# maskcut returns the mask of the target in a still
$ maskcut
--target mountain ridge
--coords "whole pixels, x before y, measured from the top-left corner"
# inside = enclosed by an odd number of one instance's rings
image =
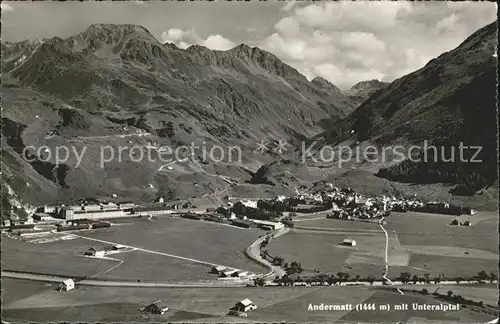
[[[183,49],[171,44],[162,44],[143,28],[126,25],[121,26],[95,25],[78,34],[64,39],[55,37],[35,46],[2,44],[2,48],[10,47],[11,55],[2,56],[3,106],[3,124],[22,131],[13,138],[6,127],[2,132],[2,143],[21,148],[46,146],[52,150],[57,146],[78,147],[85,145],[89,150],[79,167],[74,156],[58,169],[53,157],[44,164],[38,163],[47,156],[38,153],[33,164],[18,161],[28,172],[12,172],[10,180],[4,179],[15,192],[24,192],[28,203],[39,203],[46,200],[63,200],[88,196],[108,196],[113,192],[125,194],[130,199],[150,201],[156,195],[184,198],[207,193],[228,185],[225,181],[214,175],[216,171],[243,179],[249,176],[245,168],[210,161],[203,167],[213,171],[204,174],[196,163],[188,162],[181,173],[158,172],[163,165],[158,161],[140,163],[111,161],[105,170],[96,166],[101,146],[137,146],[146,147],[164,145],[177,148],[190,143],[241,147],[244,161],[251,169],[272,159],[275,153],[270,149],[262,154],[254,151],[259,140],[275,143],[282,139],[293,143],[322,131],[319,121],[331,118],[344,118],[356,105],[341,93],[327,91],[310,82],[296,70],[282,62],[273,54],[242,44],[229,51],[214,51],[198,46]],[[19,150],[3,151],[12,161],[20,159]],[[193,182],[204,184],[193,188]],[[13,164],[5,168],[17,168]]]
[[[481,156],[485,162],[477,165],[470,163],[439,163],[429,164],[405,162],[399,166],[395,166],[382,170],[378,174],[389,179],[407,182],[444,182],[457,184],[462,193],[472,194],[477,190],[494,182],[497,177],[495,147],[497,128],[495,115],[496,107],[496,60],[493,56],[496,46],[497,37],[496,21],[483,27],[468,37],[460,45],[430,61],[422,68],[396,80],[382,90],[375,93],[345,119],[330,126],[332,130],[325,133],[327,141],[340,142],[348,138],[353,138],[359,141],[374,141],[380,145],[386,145],[401,137],[414,142],[428,140],[442,146],[449,153],[450,148],[461,143],[485,146]]]

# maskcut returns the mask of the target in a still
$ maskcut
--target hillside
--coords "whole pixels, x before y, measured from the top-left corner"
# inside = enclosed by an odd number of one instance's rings
[[[82,33],[65,39],[56,37],[36,42],[2,43],[2,153],[4,160],[2,180],[29,203],[75,199],[87,196],[109,197],[114,192],[121,197],[148,201],[159,195],[175,198],[195,197],[222,191],[229,183],[218,174],[243,179],[249,178],[247,168],[253,169],[273,159],[273,153],[253,153],[261,139],[272,143],[280,139],[294,142],[321,132],[319,120],[342,119],[355,109],[356,103],[340,92],[308,80],[295,69],[283,63],[271,53],[242,44],[228,51],[213,51],[200,46],[192,46],[185,50],[170,44],[161,44],[143,27],[131,25],[92,25]],[[158,156],[158,148],[165,145],[175,149],[189,144],[204,145],[209,149],[215,145],[223,147],[238,146],[243,152],[243,161],[234,163],[206,161],[203,165],[195,161],[175,164],[175,168],[162,173],[162,160],[134,161],[134,154],[129,154],[119,161],[115,158],[104,167],[99,164],[103,147],[154,148],[154,157]],[[80,164],[73,151],[65,162],[56,164],[53,152],[61,146],[85,153]],[[28,149],[30,145],[36,148],[47,146],[46,151]],[[197,161],[201,161],[202,152],[196,151]],[[29,163],[20,158],[23,154],[30,159]]]
[[[464,204],[496,211],[498,194],[497,163],[496,84],[497,62],[493,56],[497,43],[495,23],[486,26],[469,37],[455,49],[441,55],[413,73],[408,74],[375,92],[358,108],[345,119],[324,121],[325,132],[308,140],[304,148],[290,153],[280,161],[264,165],[249,182],[270,185],[276,187],[298,187],[311,181],[328,179],[340,187],[346,186],[370,195],[418,195],[430,200],[450,200],[459,205]],[[380,152],[400,144],[405,159],[411,144],[423,149],[411,151],[414,160],[420,158],[422,162],[402,161],[400,157],[390,150],[383,156]],[[369,145],[378,149],[377,161],[369,161],[362,153]],[[476,156],[476,149],[465,150],[460,162],[460,143],[464,146],[482,146],[481,152]],[[437,147],[436,155],[431,147],[427,152],[427,163],[425,159],[423,142]],[[455,162],[448,161],[455,147]],[[347,147],[351,148],[351,155],[347,154]],[[345,153],[338,152],[342,147]]]
[[[455,194],[472,194],[484,187],[492,184],[497,177],[496,124],[496,88],[497,62],[493,56],[497,43],[496,21],[477,31],[456,48],[432,60],[422,68],[395,81],[382,90],[374,94],[347,118],[339,122],[334,122],[323,136],[330,143],[338,143],[349,138],[360,141],[371,141],[381,145],[389,145],[402,138],[413,143],[421,143],[426,140],[438,147],[442,146],[446,159],[450,157],[454,146],[457,150],[461,142],[465,146],[482,146],[482,150],[475,159],[485,161],[480,163],[463,162],[472,158],[476,150],[465,150],[463,161],[445,162],[441,157],[428,163],[406,161],[398,165],[380,170],[378,176],[401,182],[422,183],[456,183]]]
[[[355,102],[358,107],[364,102],[372,95],[379,90],[385,88],[389,83],[373,79],[374,80],[360,81],[354,85],[348,90],[343,91],[344,95],[348,96],[351,101]]]

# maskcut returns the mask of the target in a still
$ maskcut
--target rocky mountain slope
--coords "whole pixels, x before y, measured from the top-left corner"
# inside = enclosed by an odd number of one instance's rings
[[[6,162],[2,166],[9,171],[2,174],[2,179],[17,193],[22,193],[28,202],[36,203],[88,196],[107,196],[117,192],[122,197],[148,200],[157,195],[189,197],[221,190],[228,184],[219,174],[237,177],[248,177],[244,163],[259,165],[272,159],[272,152],[254,153],[260,139],[273,143],[280,139],[293,142],[320,132],[319,120],[344,118],[356,108],[356,103],[342,93],[319,82],[310,82],[295,69],[285,64],[272,54],[243,44],[227,51],[213,51],[200,46],[192,46],[185,50],[170,44],[161,44],[143,27],[131,25],[93,25],[82,33],[65,39],[56,37],[38,42],[2,43],[2,153]],[[161,168],[165,163],[158,159],[158,147],[168,145],[172,150],[192,142],[210,148],[216,145],[224,147],[237,146],[243,150],[243,163],[226,164],[207,161],[203,165],[196,162],[178,163],[171,169]],[[101,167],[102,147],[153,148],[155,161],[135,161],[139,152],[126,151],[120,161],[116,155],[105,167]],[[57,163],[54,152],[59,147],[69,148],[71,153],[67,160]],[[85,153],[80,162],[76,153]],[[197,150],[198,161],[202,161]]]
[[[497,177],[497,126],[496,109],[497,87],[497,60],[494,56],[497,45],[497,27],[495,22],[475,32],[456,48],[443,54],[427,63],[424,67],[397,80],[372,94],[364,103],[346,118],[340,121],[335,120],[326,125],[327,131],[323,134],[312,139],[319,142],[315,147],[327,145],[347,144],[352,145],[356,142],[375,145],[379,148],[392,146],[401,143],[406,145],[417,144],[423,149],[413,159],[421,158],[420,162],[405,161],[395,165],[388,165],[364,162],[344,164],[344,168],[352,168],[348,173],[350,178],[366,179],[364,184],[350,183],[366,187],[368,182],[391,191],[400,183],[427,185],[442,184],[453,185],[442,190],[457,195],[473,195],[477,192],[494,184]],[[330,168],[325,164],[320,169],[310,168],[308,178],[318,173],[322,178],[335,174],[347,177],[346,173],[338,168]],[[279,183],[276,175],[283,174],[280,167],[274,167],[277,163],[266,167],[266,174],[258,173],[262,178]],[[437,147],[437,156],[431,147],[427,152],[427,162],[424,156],[423,140]],[[464,149],[464,156],[460,158],[459,146],[481,146],[479,154],[475,157],[477,149]],[[429,193],[435,190],[424,186]],[[454,151],[454,160],[448,162]]]
[[[371,140],[383,145],[391,144],[397,138],[404,138],[413,142],[429,141],[439,148],[440,156],[436,159],[419,162],[406,161],[398,165],[380,171],[379,176],[404,182],[427,183],[443,182],[457,184],[456,193],[472,194],[485,186],[491,185],[497,177],[497,153],[496,149],[497,133],[496,110],[497,80],[497,59],[493,56],[497,46],[497,27],[495,22],[482,28],[468,38],[456,48],[432,60],[424,67],[391,83],[388,87],[372,96],[345,120],[332,126],[330,132],[326,134],[330,141],[339,141],[350,136],[354,133],[357,140]],[[459,156],[458,149],[461,143],[465,146],[481,146],[481,152],[475,157],[475,149],[465,150],[463,158]],[[456,151],[454,162],[445,162],[441,156],[441,150],[446,160],[453,156],[452,150]],[[481,163],[470,162],[473,158]]]
[[[357,106],[361,105],[365,101],[372,95],[379,90],[385,88],[389,83],[373,79],[374,80],[361,81],[351,87],[349,90],[343,91],[344,95],[348,96],[351,101],[355,102]]]

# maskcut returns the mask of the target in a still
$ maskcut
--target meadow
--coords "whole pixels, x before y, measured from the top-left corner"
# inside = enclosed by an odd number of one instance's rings
[[[215,275],[210,274],[211,267],[210,263],[224,265],[257,273],[261,273],[267,270],[246,257],[244,250],[264,232],[256,229],[243,229],[227,225],[208,222],[165,217],[148,220],[142,217],[120,222],[110,228],[75,233],[79,238],[40,244],[34,244],[6,237],[2,238],[2,266],[4,270],[21,271],[75,277],[92,277],[97,279],[116,280],[168,281],[169,282],[216,279]],[[109,249],[115,244],[123,244],[147,250],[139,250],[106,255],[106,259],[89,258],[82,255],[91,247]],[[186,260],[181,258],[195,259]]]
[[[422,276],[427,273],[433,277],[442,274],[448,277],[468,277],[476,275],[480,271],[497,272],[498,248],[497,219],[495,213],[481,212],[473,216],[463,215],[457,218],[462,222],[469,220],[473,226],[450,226],[451,221],[457,217],[445,215],[409,212],[405,213],[393,212],[384,226],[389,236],[388,253],[389,275],[392,278],[398,277],[402,271]],[[324,273],[348,272],[353,277],[357,275],[364,276],[372,275],[379,278],[383,272],[385,243],[385,236],[378,224],[374,223],[323,218],[299,221],[292,232],[272,241],[268,249],[272,256],[283,256],[287,262],[296,261],[301,263],[303,268],[309,270],[317,269]],[[353,247],[345,247],[338,244],[345,238],[356,239],[357,245]]]
[[[164,253],[197,260],[208,263],[224,265],[230,267],[247,270],[260,273],[266,270],[246,257],[244,250],[264,232],[256,229],[244,229],[232,226],[210,222],[168,217],[155,217],[151,221],[143,218],[131,219],[130,223],[126,223],[103,230],[87,232],[81,235],[87,238],[127,245],[156,252]],[[155,257],[164,259],[164,261],[158,261],[159,264],[171,262],[174,258],[162,255],[156,255]],[[96,244],[100,243],[89,240],[89,243]]]
[[[318,305],[322,303],[334,305],[356,304],[361,303],[390,304],[393,310],[393,305],[402,303],[439,304],[440,302],[432,297],[411,293],[401,295],[392,289],[369,287],[281,287],[255,288],[194,288],[130,288],[108,287],[80,287],[70,292],[60,293],[55,290],[56,285],[10,279],[3,279],[3,284],[6,288],[3,292],[4,303],[3,318],[11,322],[16,321],[83,321],[88,322],[99,321],[196,322],[278,322],[282,321],[330,323],[337,322],[395,322],[399,321],[434,322],[486,322],[492,320],[492,316],[470,310],[464,308],[456,312],[430,311],[345,311],[308,311],[309,304]],[[228,311],[236,302],[248,298],[258,306],[256,310],[248,312],[248,319],[240,319],[226,315]],[[142,313],[138,309],[160,299],[168,305],[169,311],[162,316]]]

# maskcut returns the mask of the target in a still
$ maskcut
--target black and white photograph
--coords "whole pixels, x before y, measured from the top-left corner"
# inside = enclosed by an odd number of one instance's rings
[[[2,323],[402,323],[498,323],[499,314],[498,61],[497,3],[488,1],[252,1],[1,1],[1,173],[1,275]]]

